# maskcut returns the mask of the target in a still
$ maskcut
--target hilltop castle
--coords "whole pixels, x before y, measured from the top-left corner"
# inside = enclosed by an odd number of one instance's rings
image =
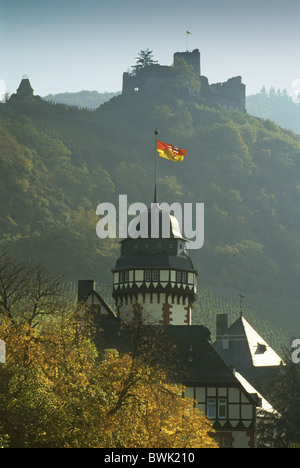
[[[247,87],[243,84],[240,76],[233,77],[222,83],[209,84],[208,77],[201,75],[200,56],[200,50],[196,49],[192,51],[180,52],[175,52],[173,58],[173,66],[178,58],[184,59],[187,64],[191,66],[201,85],[200,97],[206,104],[211,105],[217,104],[230,109],[234,109],[242,112],[246,112],[245,97]],[[134,73],[125,72],[123,75],[123,82],[122,95],[129,95],[136,92],[141,93],[145,91],[154,91],[160,88],[171,77],[172,71],[172,66],[165,66],[154,63],[139,69]]]

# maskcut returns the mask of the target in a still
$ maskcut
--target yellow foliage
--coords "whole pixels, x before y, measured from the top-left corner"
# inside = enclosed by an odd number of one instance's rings
[[[8,351],[7,362],[0,370],[2,374],[2,399],[0,406],[2,412],[5,432],[9,435],[13,446],[47,447],[130,448],[177,448],[218,447],[210,435],[214,432],[209,422],[194,406],[194,401],[182,397],[184,388],[168,381],[165,371],[147,366],[147,356],[134,357],[130,354],[120,355],[116,349],[107,349],[100,357],[91,339],[92,325],[88,314],[70,309],[56,310],[55,316],[46,318],[33,328],[27,323],[17,324],[5,316],[1,319],[0,338],[6,341]]]

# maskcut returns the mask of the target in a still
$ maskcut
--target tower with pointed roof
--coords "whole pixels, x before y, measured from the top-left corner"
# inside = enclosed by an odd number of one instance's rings
[[[18,100],[26,100],[30,99],[39,100],[41,99],[40,96],[34,95],[34,91],[32,87],[29,79],[27,75],[24,75],[16,92],[16,93],[12,94],[10,98],[13,101],[17,99]]]
[[[24,75],[20,84],[17,90],[17,95],[20,97],[25,98],[29,98],[33,97],[33,89],[30,83],[29,78],[25,75]]]

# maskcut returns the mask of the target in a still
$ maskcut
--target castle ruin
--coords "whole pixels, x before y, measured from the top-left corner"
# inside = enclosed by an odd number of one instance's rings
[[[241,76],[232,77],[225,82],[210,84],[206,76],[201,75],[200,54],[199,49],[192,50],[194,51],[179,52],[175,52],[173,58],[173,67],[178,57],[184,60],[187,64],[191,66],[193,71],[198,78],[201,84],[200,99],[208,105],[219,105],[223,107],[240,111],[246,113],[246,106],[245,102],[246,96],[246,86],[242,82]],[[171,78],[172,74],[172,66],[165,66],[154,63],[150,65],[140,69],[134,73],[126,72],[123,75],[123,82],[122,95],[129,95],[133,93],[142,93],[146,91],[151,92],[157,90]]]

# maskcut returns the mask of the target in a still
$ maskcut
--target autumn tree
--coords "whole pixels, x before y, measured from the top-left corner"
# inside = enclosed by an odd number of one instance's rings
[[[153,347],[158,345],[159,334],[145,333],[145,328],[139,320],[133,323],[133,329],[126,328],[126,332],[131,333],[133,348],[121,355],[116,349],[102,349],[95,344],[101,340],[101,331],[96,329],[93,313],[87,307],[75,305],[63,292],[61,278],[49,278],[41,267],[21,265],[9,257],[3,255],[0,267],[1,300],[0,317],[0,339],[5,339],[7,352],[6,361],[0,368],[0,418],[1,422],[0,444],[12,447],[48,448],[181,447],[216,447],[215,441],[211,437],[213,430],[207,419],[197,411],[192,400],[182,397],[183,389],[170,381],[168,369],[163,368],[164,361],[158,358],[163,348],[153,354]]]
[[[199,447],[216,448],[217,446],[211,436],[212,428],[208,421],[194,406],[194,400],[182,397],[183,387],[175,385],[169,382],[164,371],[146,365],[144,361],[133,359],[132,355],[126,354],[122,356],[115,350],[107,350],[101,365],[101,373],[104,377],[103,388],[107,397],[107,406],[104,431],[105,437],[105,447],[146,448],[194,448]]]
[[[15,325],[26,324],[30,327],[35,328],[43,317],[53,314],[63,294],[63,288],[60,276],[54,277],[46,272],[39,264],[33,263],[18,262],[10,256],[0,251],[0,317],[5,317],[10,320]]]
[[[80,311],[59,311],[57,319],[49,322],[49,326],[45,326],[39,340],[32,342],[30,358],[24,365],[22,358],[22,347],[26,345],[26,333],[15,334],[15,327],[6,328],[7,343],[9,350],[13,346],[17,348],[7,359],[7,363],[0,371],[1,390],[2,398],[0,406],[4,434],[8,434],[12,447],[108,448],[123,447],[127,448],[176,447],[188,448],[193,447],[217,447],[211,436],[213,430],[207,419],[197,411],[192,400],[182,397],[183,387],[170,383],[166,372],[161,369],[159,365],[148,365],[145,360],[145,355],[139,357],[139,353],[128,353],[121,355],[114,349],[108,349],[99,355],[93,343],[93,325],[88,323],[89,316]]]

